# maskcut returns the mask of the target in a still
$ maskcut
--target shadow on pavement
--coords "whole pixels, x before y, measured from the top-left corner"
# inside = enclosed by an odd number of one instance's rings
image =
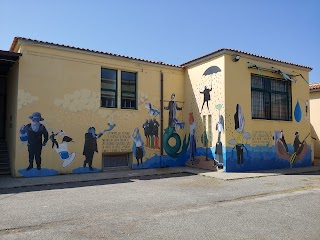
[[[44,191],[49,190],[65,189],[72,188],[86,187],[95,186],[100,186],[112,184],[117,184],[134,182],[134,180],[153,180],[169,178],[183,177],[195,175],[191,173],[173,173],[171,174],[156,175],[142,176],[134,176],[114,179],[100,180],[79,181],[75,182],[61,183],[57,183],[44,185],[32,186],[26,186],[20,187],[6,188],[0,189],[0,195],[5,194],[12,194],[26,192]]]

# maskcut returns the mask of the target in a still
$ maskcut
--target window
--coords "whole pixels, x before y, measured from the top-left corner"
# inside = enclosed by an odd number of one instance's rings
[[[252,118],[255,119],[281,120],[286,121],[292,121],[292,110],[291,87],[291,82],[280,79],[257,75],[255,74],[251,74],[251,104]]]
[[[126,72],[122,71],[121,74],[121,108],[124,109],[135,109],[137,108],[136,97],[136,73],[130,72]]]
[[[102,68],[101,71],[101,107],[112,108],[117,108],[117,70]]]
[[[125,167],[129,167],[131,164],[130,160],[131,154],[127,153],[120,153],[118,154],[103,154],[102,156],[103,160],[103,164],[104,168],[112,168]]]

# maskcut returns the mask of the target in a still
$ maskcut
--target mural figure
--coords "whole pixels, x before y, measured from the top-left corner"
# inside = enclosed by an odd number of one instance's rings
[[[204,98],[202,106],[201,111],[202,112],[205,102],[206,103],[208,110],[209,111],[210,111],[208,101],[212,100],[211,99],[210,95],[210,91],[212,91],[212,85],[210,89],[207,88],[207,86],[205,86],[205,89],[201,92],[200,93],[204,94]]]
[[[279,131],[275,131],[274,133],[274,137],[273,138],[275,142],[275,146],[276,145],[278,140],[279,140],[279,144],[281,144],[281,145],[285,150],[286,153],[289,154],[289,150],[284,136],[283,130]]]
[[[190,131],[190,147],[191,161],[193,166],[194,159],[195,161],[196,147],[196,142],[195,133],[196,123],[195,125],[194,120],[193,113],[189,113],[189,117]]]
[[[174,92],[171,96],[171,101],[169,101],[168,107],[164,107],[165,110],[169,110],[169,117],[168,126],[165,130],[163,137],[163,140],[164,148],[166,152],[169,156],[173,158],[177,158],[182,155],[186,153],[189,143],[190,135],[187,142],[186,135],[184,138],[182,148],[180,152],[179,152],[181,145],[181,141],[180,136],[175,132],[181,128],[184,128],[184,122],[179,122],[176,116],[176,111],[178,110],[182,110],[182,107],[178,107],[178,106],[175,100],[175,96]],[[176,142],[175,146],[170,146],[169,142],[170,141],[168,140],[173,137],[174,138]]]
[[[69,153],[68,146],[69,145],[65,142],[61,143],[60,143],[58,147],[54,147],[54,149],[60,158],[63,162],[62,165],[64,168],[68,166],[72,163],[76,156],[76,154],[75,152]]]
[[[232,151],[231,159],[233,159],[233,150],[236,149],[237,159],[237,163],[239,164],[243,164],[244,162],[244,150],[246,150],[248,159],[250,158],[248,150],[241,140],[246,139],[250,139],[251,137],[250,133],[245,131],[244,129],[245,121],[244,117],[242,113],[240,104],[236,104],[236,112],[234,115],[234,124],[236,132],[236,136],[235,139],[232,139],[228,141],[228,143],[234,145],[234,147]]]
[[[150,147],[150,122],[147,118],[146,120],[142,127],[143,127],[145,136],[146,138],[146,146],[149,147]]]
[[[97,152],[98,154],[97,143],[97,139],[101,137],[105,132],[110,131],[115,127],[115,124],[112,124],[108,123],[109,128],[97,134],[94,132],[96,131],[94,127],[90,127],[85,135],[85,141],[84,145],[83,154],[84,155],[86,159],[84,160],[83,167],[85,168],[88,163],[89,166],[89,170],[93,170],[92,166],[92,162],[94,154],[94,152]]]
[[[178,110],[182,110],[182,107],[178,107],[178,106],[175,100],[175,96],[174,92],[171,96],[171,101],[169,101],[169,103],[167,107],[164,107],[165,110],[169,110],[169,115],[168,126],[174,128],[176,127],[176,123],[179,122],[176,116],[176,111]]]
[[[148,114],[151,116],[155,117],[159,115],[160,115],[160,111],[157,109],[155,109],[153,108],[151,103],[146,103],[145,106],[148,110],[149,108]]]
[[[206,150],[206,157],[205,161],[209,161],[208,156],[208,146],[209,140],[208,135],[206,129],[204,129],[204,131],[201,137],[201,139],[203,146]],[[214,163],[215,165],[215,162]]]
[[[236,112],[234,116],[235,125],[235,129],[238,133],[238,139],[239,139],[241,135],[244,130],[244,124],[245,122],[244,117],[242,113],[240,104],[237,104],[236,107]],[[243,144],[239,144],[240,141],[238,140],[236,146],[237,156],[238,164],[242,164],[244,159],[244,155],[243,154],[244,150],[244,146]]]
[[[215,161],[216,161],[218,166],[222,166],[223,164],[223,152],[221,138],[221,134],[224,130],[224,119],[222,115],[219,115],[219,117],[218,121],[216,125],[216,129],[218,132],[218,137],[216,145],[215,154]]]
[[[137,165],[139,166],[139,159],[142,166],[143,164],[142,159],[145,154],[144,143],[142,139],[138,128],[135,128],[132,134],[132,138],[134,143],[133,146],[132,151],[133,149],[133,153],[137,161]]]
[[[64,136],[63,137],[62,142],[60,143],[67,142],[74,142],[72,138],[67,135],[62,129],[60,132],[60,135]]]
[[[45,126],[39,122],[44,120],[39,112],[34,112],[29,118],[32,122],[28,124],[23,126],[20,130],[20,138],[26,139],[26,135],[27,137],[28,144],[29,160],[29,165],[26,170],[28,171],[33,168],[33,163],[34,159],[36,161],[37,169],[41,171],[41,157],[42,147],[45,146],[48,140],[48,133]]]
[[[56,139],[55,140],[55,136],[56,136],[60,133],[56,133],[52,132],[50,136],[51,137],[49,137],[52,142],[52,148],[53,148],[55,144],[58,149],[59,147],[59,145]]]
[[[154,129],[153,130],[154,126],[154,123],[152,119],[149,119],[149,130],[150,138],[149,136],[150,142],[149,147],[152,148],[154,148],[154,131],[153,133]]]
[[[215,74],[222,71],[221,70],[218,66],[210,66],[210,67],[206,69],[202,76],[204,78],[210,78],[207,80],[209,80],[211,84],[211,88],[209,90],[206,85],[203,91],[199,93],[205,94],[204,95],[204,99],[201,110],[202,113],[203,108],[205,103],[207,103],[207,107],[210,112],[208,100],[209,102],[211,99],[210,95],[210,91],[212,91],[212,84],[213,76],[217,75]],[[208,85],[209,87],[209,84]]]
[[[295,132],[295,137],[293,147],[294,145],[294,152],[298,154],[299,154],[298,151],[302,143],[300,142],[299,137],[299,133],[297,132]]]
[[[149,108],[148,115],[149,115],[154,118],[146,119],[146,120],[142,127],[144,130],[144,134],[146,138],[146,147],[149,147],[155,149],[159,149],[159,140],[158,133],[159,123],[156,119],[156,115],[157,117],[160,113],[161,112],[157,109],[152,108],[152,104],[150,103],[146,103],[145,106],[148,110]]]
[[[159,134],[158,136],[159,128],[160,124],[159,123],[156,119],[155,116],[152,122],[152,138],[154,138],[154,147],[155,149],[159,149]]]
[[[237,129],[237,132],[243,132],[244,128],[245,121],[244,117],[242,113],[240,104],[237,104],[236,107],[236,112],[234,116],[235,128],[236,131]]]
[[[280,158],[286,160],[290,162],[290,166],[292,167],[292,164],[296,161],[302,160],[305,155],[308,151],[308,147],[305,141],[310,134],[310,133],[307,135],[305,139],[301,142],[299,139],[299,134],[297,131],[295,134],[295,138],[293,144],[294,150],[293,154],[290,154],[285,139],[284,141],[284,136],[282,130],[281,130],[279,135],[277,131],[275,131],[275,136],[274,134],[275,143],[275,147],[277,155]]]

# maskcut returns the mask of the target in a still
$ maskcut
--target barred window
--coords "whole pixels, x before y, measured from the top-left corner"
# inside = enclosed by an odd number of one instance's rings
[[[275,120],[292,121],[292,107],[291,86],[291,82],[280,79],[264,76],[253,74],[251,74],[251,110],[253,119],[262,119]]]
[[[101,69],[101,101],[100,105],[101,107],[110,108],[117,108],[117,70],[102,68]]]
[[[136,90],[137,78],[136,73],[122,71],[121,74],[121,108],[124,109],[137,109],[137,95]]]

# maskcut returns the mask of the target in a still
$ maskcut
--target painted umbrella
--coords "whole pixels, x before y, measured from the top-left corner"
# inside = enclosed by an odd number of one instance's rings
[[[211,83],[212,85],[212,78],[213,74],[220,72],[221,72],[221,69],[217,66],[212,66],[208,68],[207,68],[203,74],[203,76],[210,76]]]
[[[212,66],[207,69],[206,70],[203,74],[204,76],[208,76],[222,71],[221,70],[219,67],[215,66]]]

